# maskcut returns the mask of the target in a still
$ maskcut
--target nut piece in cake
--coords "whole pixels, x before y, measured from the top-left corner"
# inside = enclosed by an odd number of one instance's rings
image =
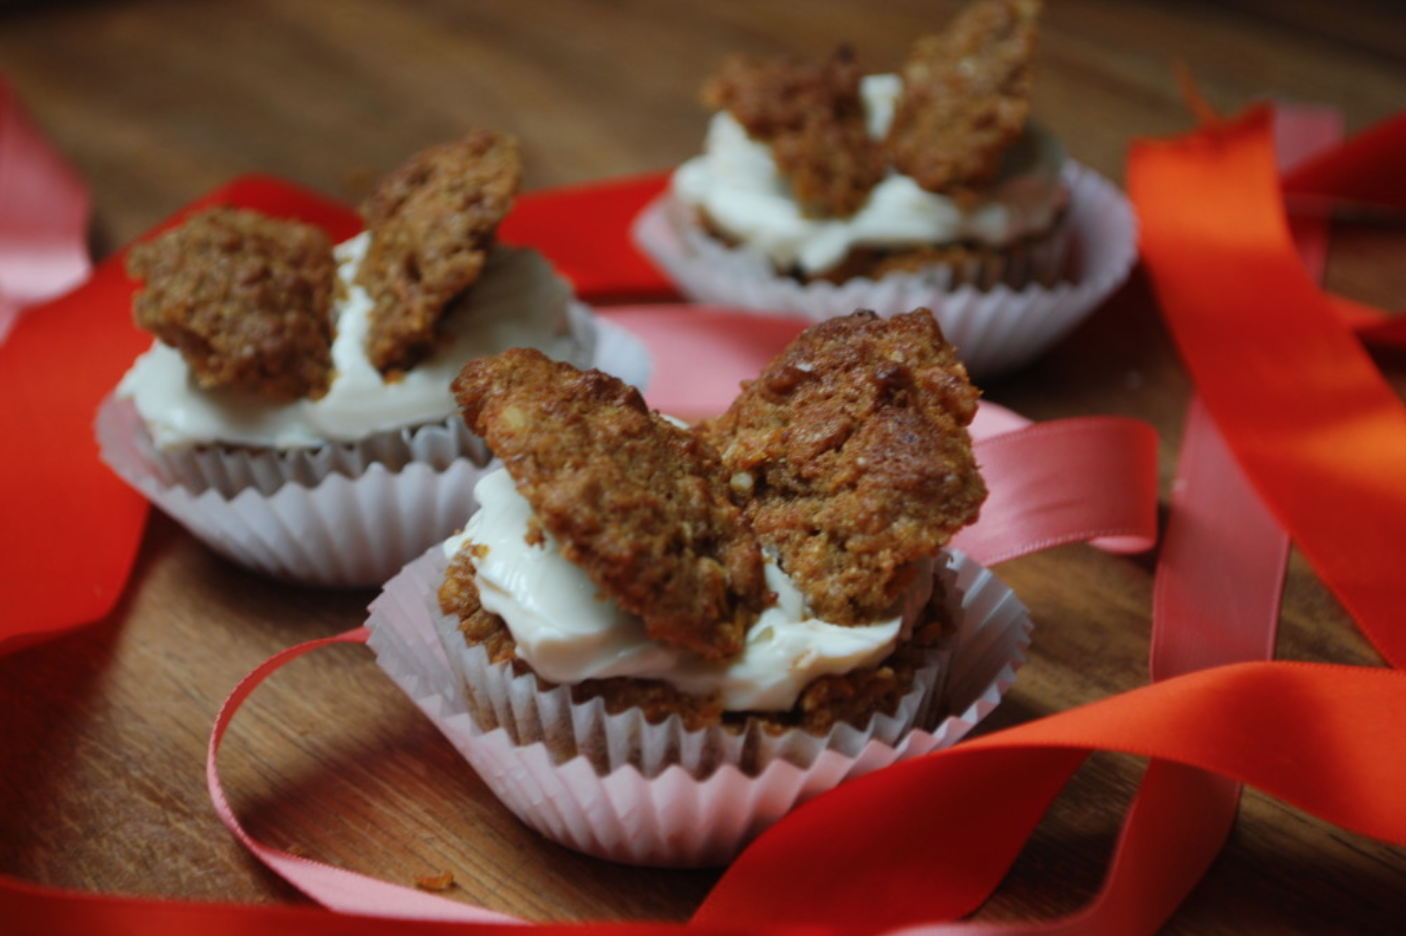
[[[753,139],[769,145],[780,171],[791,182],[797,202],[808,216],[848,216],[858,209],[885,171],[880,147],[868,136],[864,107],[859,91],[860,72],[849,49],[842,48],[826,61],[814,62],[792,57],[762,59],[738,55],[728,58],[719,72],[705,83],[702,93],[703,103],[714,110],[727,110]]]
[[[251,391],[277,402],[320,397],[331,380],[331,311],[336,271],[331,242],[320,228],[223,206],[196,215],[177,227],[131,248],[125,262],[130,275],[145,282],[134,297],[134,317],[138,325],[181,353],[201,388]]]
[[[651,639],[685,647],[707,659],[722,659],[740,652],[744,633],[767,599],[759,547],[729,495],[726,475],[717,454],[697,436],[650,411],[636,389],[600,371],[581,371],[524,348],[468,362],[453,386],[469,427],[488,441],[533,509],[535,520],[556,539],[564,555],[621,608],[642,618]]]
[[[865,310],[809,328],[747,385],[725,414],[700,426],[700,431],[722,455],[745,518],[765,547],[776,549],[783,570],[796,581],[818,617],[837,623],[864,623],[885,616],[914,578],[914,561],[937,554],[957,530],[975,519],[987,492],[977,468],[966,427],[974,416],[979,394],[929,310],[921,309],[887,319]]]
[[[476,282],[486,262],[499,224],[511,207],[521,179],[521,160],[516,139],[491,131],[475,130],[460,139],[422,150],[385,178],[361,208],[373,236],[356,281],[367,290],[374,304],[368,338],[367,356],[374,366],[387,376],[410,368],[432,350],[437,340],[439,323],[446,306]]]
[[[901,72],[904,86],[885,145],[896,168],[930,191],[957,196],[978,191],[996,176],[1004,149],[1023,131],[1028,117],[1032,64],[1036,50],[1041,0],[980,0],[964,8],[944,32],[922,38],[915,44]]]

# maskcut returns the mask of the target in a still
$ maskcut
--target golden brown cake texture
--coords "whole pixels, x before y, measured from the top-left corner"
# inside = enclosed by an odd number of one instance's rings
[[[179,351],[202,387],[255,391],[278,403],[322,396],[332,379],[333,303],[338,283],[333,246],[325,233],[314,226],[267,216],[252,210],[221,207],[198,213],[177,227],[132,248],[127,259],[127,272],[144,283],[133,300],[136,323]],[[487,261],[499,224],[511,207],[522,173],[516,140],[488,130],[475,130],[459,139],[418,152],[384,179],[361,209],[373,238],[356,277],[373,299],[366,350],[368,359],[389,379],[413,366],[435,348],[444,312],[478,279]]]
[[[218,207],[194,215],[179,226],[132,247],[126,259],[127,272],[144,283],[134,296],[134,318],[139,326],[182,353],[200,387],[253,391],[277,403],[324,394],[330,382],[332,329],[330,317],[337,270],[329,238],[317,227],[229,207]]]
[[[766,59],[733,55],[703,85],[702,100],[712,110],[726,110],[754,140],[768,145],[781,175],[789,181],[804,216],[846,218],[863,206],[869,194],[890,169],[913,178],[923,189],[964,203],[978,199],[997,177],[1007,150],[1026,130],[1042,0],[977,0],[962,9],[942,31],[917,39],[899,72],[903,85],[887,135],[880,142],[869,139],[859,90],[861,74],[848,47],[821,63],[790,55]],[[1003,282],[1019,289],[1029,278],[1015,258],[1023,258],[1056,233],[1057,226],[1002,247],[962,242],[907,248],[856,248],[837,265],[814,274],[786,268],[777,272],[805,281],[843,281],[939,267],[951,271],[950,287],[969,285],[986,289]],[[739,243],[702,210],[698,221],[710,235],[731,247]],[[1053,272],[1037,280],[1048,285]]]
[[[496,235],[497,227],[512,206],[521,178],[521,159],[516,139],[488,130],[475,130],[459,139],[420,151],[386,177],[363,205],[362,212],[373,238],[356,278],[374,301],[368,340],[367,357],[384,375],[406,370],[425,357],[435,346],[443,313],[451,301],[463,294],[480,277]]]
[[[929,191],[959,197],[977,194],[996,177],[1004,150],[1023,132],[1030,113],[1031,76],[1037,45],[1041,0],[978,0],[964,8],[945,29],[916,41],[900,71],[903,87],[888,134],[882,142],[869,139],[860,88],[861,73],[848,46],[820,63],[792,55],[767,58],[733,55],[704,84],[701,97],[707,108],[727,111],[755,140],[767,144],[807,216],[846,217],[859,208],[890,165]]]
[[[986,494],[966,429],[975,412],[979,394],[928,309],[886,319],[866,310],[810,327],[749,383],[723,416],[700,426],[700,432],[719,451],[744,502],[745,519],[763,543],[777,551],[783,568],[796,582],[817,615],[834,623],[857,624],[884,618],[914,578],[914,561],[937,554],[956,530],[975,520]]]
[[[1029,115],[1032,64],[1036,51],[1041,0],[982,0],[965,8],[944,32],[919,39],[902,69],[903,89],[885,145],[897,169],[930,191],[957,196],[977,194],[996,177],[1005,148],[1023,132]]]
[[[744,390],[725,415],[689,433],[649,413],[635,391],[604,375],[549,362],[530,352],[512,351],[466,365],[458,392],[470,423],[489,438],[533,507],[545,527],[567,529],[563,542],[579,539],[578,526],[599,540],[624,542],[620,581],[610,585],[591,575],[610,597],[636,603],[647,598],[632,575],[651,577],[663,521],[652,520],[654,506],[640,513],[640,490],[675,486],[681,471],[708,494],[707,511],[719,510],[731,537],[745,544],[749,570],[756,539],[778,548],[783,569],[795,579],[818,615],[838,623],[868,623],[890,615],[899,593],[912,581],[915,560],[936,555],[956,529],[975,518],[985,493],[966,432],[978,395],[927,309],[886,320],[864,311],[810,328]],[[840,721],[862,726],[877,712],[893,712],[927,653],[950,626],[942,590],[936,587],[926,612],[894,653],[877,665],[812,681],[788,713],[724,713],[716,695],[688,696],[662,681],[620,678],[585,681],[570,688],[575,701],[600,697],[611,713],[638,707],[652,723],[677,714],[689,730],[756,719],[767,731],[798,727],[821,735]],[[492,659],[529,674],[502,619],[480,607],[470,547],[452,560],[439,593],[441,610],[457,618],[467,643],[483,645]],[[654,436],[656,419],[668,427],[666,444],[650,440],[641,458],[636,435]],[[709,564],[666,561],[669,576],[687,576]],[[740,516],[717,506],[720,489],[740,508]],[[614,505],[612,486],[624,482],[622,507]],[[750,591],[746,612],[755,616],[760,598]],[[695,513],[669,507],[670,523]],[[578,565],[581,550],[563,549]]]
[[[952,625],[940,583],[936,581],[929,605],[910,635],[890,656],[878,664],[842,674],[822,676],[808,684],[791,710],[776,712],[730,712],[723,709],[719,692],[697,695],[682,692],[663,680],[618,677],[586,680],[568,687],[574,704],[599,698],[611,714],[638,708],[649,723],[659,723],[677,716],[686,730],[692,731],[723,725],[739,728],[750,719],[771,733],[797,728],[819,735],[844,722],[862,728],[877,712],[893,713],[910,687],[928,652],[941,641]],[[441,611],[459,619],[459,631],[468,645],[483,647],[491,664],[509,664],[517,675],[532,675],[532,670],[516,654],[516,643],[503,618],[482,608],[474,580],[473,558],[466,550],[451,561],[438,595]],[[547,688],[551,685],[537,677],[539,687]]]
[[[694,434],[650,411],[636,389],[600,371],[582,371],[529,349],[516,349],[467,363],[453,387],[469,427],[488,441],[533,509],[535,519],[555,537],[567,559],[577,565],[624,610],[642,617],[650,638],[687,648],[707,659],[723,659],[739,652],[745,630],[758,614],[766,597],[759,546],[731,501],[718,455]]]
[[[739,55],[728,58],[719,73],[706,81],[701,98],[709,108],[729,111],[752,138],[768,144],[782,173],[791,181],[796,199],[807,216],[848,216],[858,209],[884,173],[884,162],[877,143],[869,137],[859,87],[861,74],[850,49],[842,48],[828,59],[817,63],[794,57],[767,59]]]

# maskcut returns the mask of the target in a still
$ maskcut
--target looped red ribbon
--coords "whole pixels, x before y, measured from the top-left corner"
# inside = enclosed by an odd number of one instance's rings
[[[1400,573],[1406,554],[1406,409],[1329,299],[1317,287],[1296,254],[1277,185],[1271,109],[1261,105],[1234,122],[1217,123],[1183,139],[1135,144],[1129,160],[1128,190],[1141,216],[1144,262],[1174,338],[1203,398],[1240,464],[1275,516],[1386,660],[1397,667],[1406,662],[1406,630],[1400,626]],[[1373,183],[1399,203],[1400,167],[1406,159],[1406,115],[1402,115],[1324,155],[1287,181],[1291,191],[1300,183],[1322,191],[1336,183],[1355,197],[1366,197]]]
[[[0,555],[0,592],[4,593],[7,614],[0,621],[0,649],[8,650],[49,631],[44,622],[49,615],[86,618],[109,607],[118,589],[108,583],[101,558],[96,564],[100,583],[93,590],[65,588],[56,603],[49,586],[72,561],[61,553],[32,549],[33,530],[42,542],[47,534],[34,506],[47,500],[35,495],[50,485],[86,492],[91,482],[115,497],[115,518],[99,517],[94,533],[100,536],[113,527],[131,528],[133,515],[145,511],[110,478],[97,478],[95,452],[69,459],[80,433],[90,450],[92,409],[83,402],[83,375],[94,362],[85,351],[111,354],[100,333],[89,346],[87,330],[70,322],[70,332],[56,331],[49,316],[31,308],[74,287],[89,274],[86,237],[90,198],[83,183],[37,130],[10,89],[0,79],[0,402],[0,435],[13,447],[0,461]],[[56,348],[73,347],[76,381],[63,369],[44,366]],[[34,587],[42,579],[43,593]]]

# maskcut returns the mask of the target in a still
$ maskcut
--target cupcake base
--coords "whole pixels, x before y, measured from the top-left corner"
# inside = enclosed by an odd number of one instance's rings
[[[1024,606],[988,570],[956,553],[944,573],[955,629],[932,709],[912,713],[922,724],[888,740],[851,729],[838,738],[800,740],[798,748],[777,751],[750,770],[707,754],[707,739],[688,740],[686,731],[660,746],[636,743],[641,720],[625,718],[606,723],[584,705],[546,715],[540,722],[561,727],[544,732],[531,724],[483,729],[471,715],[466,673],[447,655],[440,627],[456,639],[455,622],[440,612],[435,597],[446,561],[436,546],[389,581],[369,611],[370,644],[384,670],[438,726],[500,799],[529,826],[554,841],[590,855],[630,864],[704,866],[726,863],[761,832],[795,806],[847,780],[895,762],[955,743],[998,703],[1024,659],[1032,623]],[[551,731],[591,736],[599,726],[605,733],[602,750],[564,756]],[[501,717],[512,720],[515,706],[508,702]],[[535,736],[541,739],[518,744],[513,738]]]
[[[466,493],[492,465],[484,448],[478,461],[466,454],[438,468],[431,463],[410,461],[394,472],[381,463],[367,462],[356,476],[331,471],[311,484],[274,478],[256,470],[263,461],[238,449],[211,448],[170,459],[157,454],[132,403],[109,396],[99,408],[96,429],[102,459],[121,477],[216,552],[241,565],[272,578],[316,586],[367,587],[386,581],[412,556],[455,532],[467,520]],[[233,478],[261,478],[229,496],[222,484],[187,484],[201,470],[221,483]]]
[[[1070,198],[1064,222],[1067,228],[1067,249],[1057,246],[1063,267],[1058,283],[1013,289],[1002,281],[1008,274],[984,269],[968,271],[969,283],[953,286],[952,272],[939,266],[919,272],[895,272],[878,279],[860,277],[840,283],[821,281],[804,283],[776,273],[764,255],[729,247],[688,224],[679,225],[671,196],[662,196],[638,215],[632,233],[636,244],[662,268],[684,295],[694,302],[766,313],[789,313],[814,321],[851,314],[857,309],[871,309],[882,315],[894,315],[925,307],[933,311],[947,339],[956,345],[973,379],[986,380],[1024,365],[1065,336],[1125,280],[1136,258],[1136,220],[1128,201],[1116,187],[1095,172],[1071,161],[1063,171]],[[1049,257],[1010,260],[1028,266],[1042,279]],[[988,289],[971,283],[996,282]]]
[[[101,458],[122,478],[216,552],[260,574],[301,584],[332,587],[367,587],[382,584],[415,556],[459,530],[473,512],[472,485],[496,464],[483,441],[469,432],[457,417],[411,430],[382,433],[352,445],[329,445],[301,452],[282,453],[239,447],[210,446],[170,453],[156,449],[132,403],[109,395],[97,413],[96,432]],[[639,386],[647,381],[653,364],[642,344],[625,330],[597,319],[594,365]]]
[[[1032,286],[1054,287],[1065,276],[1070,232],[1063,210],[1047,230],[999,247],[964,243],[897,249],[853,248],[839,264],[820,273],[808,275],[798,269],[779,269],[766,260],[762,270],[803,284],[826,282],[838,286],[853,280],[875,280],[894,275],[913,275],[937,290],[952,291],[965,286],[984,291],[1003,286],[1016,291]],[[664,202],[668,221],[689,250],[698,255],[708,255],[720,249],[749,254],[749,266],[758,260],[720,229],[702,209],[690,208],[673,199]]]

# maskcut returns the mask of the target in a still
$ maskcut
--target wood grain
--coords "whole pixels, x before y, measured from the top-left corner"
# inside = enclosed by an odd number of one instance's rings
[[[513,132],[524,142],[529,189],[671,166],[697,151],[704,125],[696,88],[729,51],[822,53],[850,41],[867,68],[887,69],[957,4],[930,0],[661,2],[381,0],[129,0],[0,5],[0,68],[38,122],[92,185],[99,256],[136,236],[186,202],[244,171],[266,171],[351,200],[410,152],[479,124]],[[216,821],[205,792],[202,759],[218,704],[243,673],[282,648],[359,625],[372,592],[324,592],[266,582],[219,559],[159,514],[151,519],[130,590],[112,617],[77,634],[0,660],[0,872],[51,886],[201,900],[297,902],[303,899],[249,858]],[[685,919],[710,888],[716,872],[629,869],[584,858],[542,840],[515,821],[359,647],[337,647],[297,662],[262,688],[235,723],[222,762],[234,805],[256,836],[399,884],[449,870],[456,883],[449,895],[534,919]],[[1389,115],[1406,101],[1406,7],[1388,0],[1210,2],[1050,0],[1037,89],[1036,112],[1065,138],[1074,157],[1119,182],[1131,139],[1180,132],[1191,126],[1172,68],[1184,62],[1213,106],[1230,113],[1264,94],[1339,107],[1351,132]],[[1250,791],[1227,849],[1166,930],[1173,933],[1386,932],[1406,921],[1406,851],[1349,834]],[[1145,682],[1153,556],[1113,557],[1080,546],[1006,563],[999,571],[1033,610],[1038,626],[1032,661],[987,731],[1128,689]],[[1059,348],[1021,373],[986,387],[988,397],[1035,418],[1111,413],[1146,419],[1160,431],[1163,490],[1169,485],[1190,388],[1139,274]],[[1130,758],[1098,755],[1067,789],[983,917],[1029,918],[1073,910],[1094,891],[1142,765]],[[1376,657],[1307,566],[1296,557],[1286,584],[1280,656],[1375,665]],[[1359,220],[1338,229],[1327,281],[1352,296],[1396,308],[1406,291],[1406,234],[1400,226]],[[1381,357],[1386,375],[1401,387],[1403,361]]]

